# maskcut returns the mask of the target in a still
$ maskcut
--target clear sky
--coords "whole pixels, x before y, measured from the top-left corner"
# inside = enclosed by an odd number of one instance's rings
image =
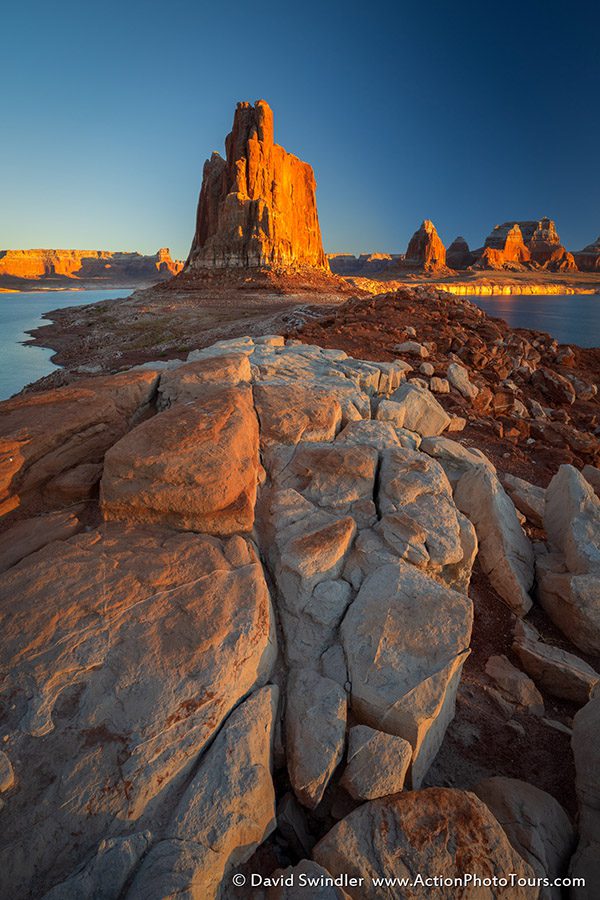
[[[548,0],[382,2],[235,2],[106,0],[102,3],[24,0],[3,7],[1,67],[3,137],[0,143],[0,248],[50,247],[154,250],[163,245],[185,258],[191,241],[204,159],[215,149],[222,151],[237,100],[266,99],[274,109],[276,141],[312,164],[317,176],[320,219],[326,251],[402,251],[423,217],[432,218],[446,244],[460,233],[476,248],[496,222],[552,216],[567,247],[577,249],[600,235],[600,4],[595,0],[580,0],[573,4]]]

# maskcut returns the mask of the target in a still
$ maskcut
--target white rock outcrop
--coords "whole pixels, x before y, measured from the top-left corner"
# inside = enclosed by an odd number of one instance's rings
[[[530,594],[534,579],[534,556],[533,549],[518,520],[514,505],[491,470],[483,466],[470,469],[458,481],[454,494],[456,505],[468,517],[475,527],[479,544],[479,559],[483,570],[500,596],[517,615],[525,615],[533,605]]]

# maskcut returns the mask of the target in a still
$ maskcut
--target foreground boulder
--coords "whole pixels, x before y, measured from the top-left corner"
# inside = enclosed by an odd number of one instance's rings
[[[340,783],[352,797],[358,800],[370,800],[399,792],[403,789],[405,777],[412,758],[412,746],[402,738],[376,730],[364,725],[357,725],[350,729],[348,736],[348,747],[347,764]]]
[[[310,385],[266,382],[255,386],[254,393],[257,413],[261,427],[261,445],[266,446],[277,444],[295,444],[301,441],[329,441],[334,439],[341,426],[342,418],[342,409],[339,400],[326,390],[319,390],[317,386]]]
[[[63,881],[57,884],[45,894],[43,900],[110,900],[120,896],[125,886],[133,875],[143,856],[150,848],[152,841],[152,832],[146,831],[123,837],[102,840],[93,856],[80,868]]]
[[[426,790],[408,792],[366,803],[338,823],[314,848],[313,858],[329,871],[364,880],[358,885],[344,888],[356,900],[380,900],[403,896],[422,898],[431,897],[431,887],[417,881],[415,876],[451,878],[473,873],[482,878],[504,878],[511,872],[519,879],[530,879],[535,877],[532,869],[511,846],[505,833],[487,807],[472,793],[441,788],[431,788]],[[516,885],[510,887],[510,897],[519,900],[530,900],[539,896],[537,888]],[[464,892],[472,891],[474,896],[491,899],[499,896],[499,888],[473,885]],[[411,888],[377,885],[376,880],[387,877],[407,878]],[[453,885],[435,888],[437,896],[450,899],[457,897],[457,888]]]
[[[453,488],[454,488],[464,473],[478,466],[486,466],[492,473],[496,474],[496,470],[491,461],[479,449],[472,447],[466,447],[461,444],[446,437],[440,436],[424,438],[421,444],[421,450],[438,461],[444,470]]]
[[[440,464],[426,454],[400,448],[383,451],[379,476],[378,508],[381,517],[374,530],[399,557],[444,579],[450,586],[467,592],[477,545],[474,529],[469,520],[458,511],[453,501],[451,486]]]
[[[578,825],[580,840],[571,864],[570,876],[584,878],[586,883],[585,887],[573,888],[573,896],[584,900],[592,900],[597,894],[597,885],[600,880],[600,745],[598,739],[600,732],[600,692],[596,694],[577,714],[574,719],[572,741],[572,747],[575,761],[577,794],[579,811]]]
[[[258,426],[250,387],[207,388],[201,401],[176,405],[141,424],[115,445],[107,455],[101,486],[101,507],[105,519],[139,523],[158,523],[180,528],[222,535],[251,531],[253,521],[258,475]]]
[[[328,783],[343,755],[346,726],[346,696],[344,690],[335,682],[308,669],[295,670],[290,674],[288,687],[286,716],[287,759],[291,783],[295,793],[302,804],[310,808],[315,808],[321,800]]]
[[[538,527],[543,527],[543,521],[545,506],[545,489],[512,475],[506,473],[503,477],[503,485],[515,506],[531,523]]]
[[[126,896],[127,900],[162,900],[166,897],[184,896],[213,900],[219,896],[221,884],[227,873],[246,861],[275,828],[275,794],[271,775],[273,734],[277,709],[278,689],[268,685],[255,693],[232,713],[199,765],[197,772],[182,797],[161,839],[151,848]]]
[[[519,660],[523,669],[528,673],[538,686],[555,696],[575,703],[581,706],[588,702],[596,685],[600,682],[600,675],[589,665],[575,655],[564,650],[544,643],[535,629],[524,622],[519,622],[515,632],[515,638],[512,648]]]
[[[351,707],[357,720],[376,729],[403,737],[414,749],[409,781],[413,787],[418,786],[439,748],[447,726],[454,714],[455,698],[462,667],[468,655],[472,623],[472,604],[468,597],[444,587],[409,564],[400,561],[377,568],[364,582],[342,623],[341,630],[351,686]]]
[[[536,562],[539,600],[551,619],[575,645],[585,652],[600,653],[600,500],[582,474],[573,467],[565,465],[560,467],[547,489],[544,516],[544,524],[548,537],[548,553],[539,555]]]
[[[504,830],[512,846],[540,877],[553,880],[566,876],[576,839],[576,833],[564,809],[551,795],[528,783],[517,779],[502,777],[492,777],[482,781],[474,789],[474,793],[485,803]],[[560,900],[562,893],[560,888],[542,888],[540,896]]]
[[[456,505],[471,521],[475,527],[479,544],[479,558],[483,570],[500,596],[517,615],[525,615],[531,607],[532,601],[529,594],[534,578],[534,560],[533,549],[518,520],[514,505],[491,470],[486,467],[478,467],[466,472],[457,483],[454,495]]]
[[[562,554],[565,564],[569,571],[575,574],[586,574],[600,570],[600,500],[582,474],[572,466],[562,465],[547,488],[544,515],[544,524],[551,550]]]
[[[531,678],[517,668],[503,655],[494,655],[489,658],[485,667],[486,674],[493,680],[509,703],[516,704],[518,708],[527,713],[540,716],[544,715],[544,703],[543,698]]]
[[[251,381],[251,369],[248,354],[233,352],[209,355],[166,370],[161,374],[158,392],[158,407],[163,410],[177,403],[186,403],[205,399],[209,385],[234,386]]]
[[[261,567],[251,546],[237,536],[227,541],[155,528],[132,528],[110,525],[40,550],[5,573],[0,590],[0,656],[3,661],[3,688],[13,698],[3,724],[4,742],[2,746],[14,772],[14,785],[5,795],[0,853],[4,889],[15,897],[25,884],[35,897],[70,874],[104,840],[137,830],[156,830],[201,751],[239,700],[268,677],[275,651],[269,596]]]
[[[450,417],[428,389],[416,384],[407,383],[400,386],[391,396],[391,401],[399,407],[395,424],[417,433],[423,437],[439,436],[448,426],[450,422]],[[391,419],[388,405],[386,415],[378,415],[378,418]]]
[[[231,133],[226,138],[226,160],[216,153],[205,163],[197,213],[196,229],[186,269],[219,268],[284,267],[306,265],[328,270],[328,264],[323,250],[316,203],[316,186],[312,167],[274,143],[273,112],[264,100],[259,100],[253,106],[245,101],[237,104]]]
[[[145,413],[156,392],[158,374],[150,369],[79,381],[73,385],[50,391],[20,395],[0,404],[0,517],[12,510],[39,501],[39,494],[43,488],[48,504],[52,506],[52,480],[79,465],[101,462],[107,449],[124,435]]]

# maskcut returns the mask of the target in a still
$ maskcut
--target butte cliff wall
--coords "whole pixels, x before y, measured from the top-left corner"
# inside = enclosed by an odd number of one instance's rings
[[[205,162],[198,206],[196,229],[186,269],[263,268],[293,268],[307,266],[328,270],[328,264],[323,249],[316,202],[316,184],[312,167],[274,142],[273,113],[266,101],[260,100],[253,105],[246,102],[238,103],[231,132],[226,139],[226,159],[215,153]]]

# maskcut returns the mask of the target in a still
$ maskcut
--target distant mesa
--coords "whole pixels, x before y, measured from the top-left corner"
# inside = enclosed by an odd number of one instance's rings
[[[344,253],[337,254],[328,254],[327,258],[332,272],[344,276],[360,276],[368,278],[373,278],[386,272],[389,268],[399,264],[404,258],[404,254],[372,253],[355,255]]]
[[[263,99],[252,105],[247,102],[237,103],[232,130],[225,140],[226,159],[215,153],[205,163],[197,213],[196,229],[185,271],[213,269],[296,269],[300,267],[312,267],[328,271],[329,266],[323,249],[316,204],[316,183],[312,167],[274,142],[273,115],[271,108]]]
[[[408,245],[406,256],[403,262],[403,267],[417,269],[424,272],[439,272],[446,269],[446,249],[438,235],[434,225],[430,220],[426,219],[422,223],[420,227],[413,235]]]
[[[586,246],[581,251],[577,251],[573,254],[576,265],[581,271],[592,272],[600,272],[600,235],[596,241]]]
[[[477,269],[504,269],[519,270],[541,268],[553,271],[578,271],[574,256],[562,245],[553,220],[545,217],[539,220],[511,221],[496,226],[486,240],[483,248],[479,251],[475,251],[477,258],[473,266]]]
[[[11,290],[29,290],[37,288],[47,289],[104,287],[111,288],[149,285],[170,278],[182,270],[183,262],[172,259],[168,248],[162,248],[154,255],[144,255],[134,252],[118,252],[98,250],[62,250],[58,249],[0,250],[0,288]]]

